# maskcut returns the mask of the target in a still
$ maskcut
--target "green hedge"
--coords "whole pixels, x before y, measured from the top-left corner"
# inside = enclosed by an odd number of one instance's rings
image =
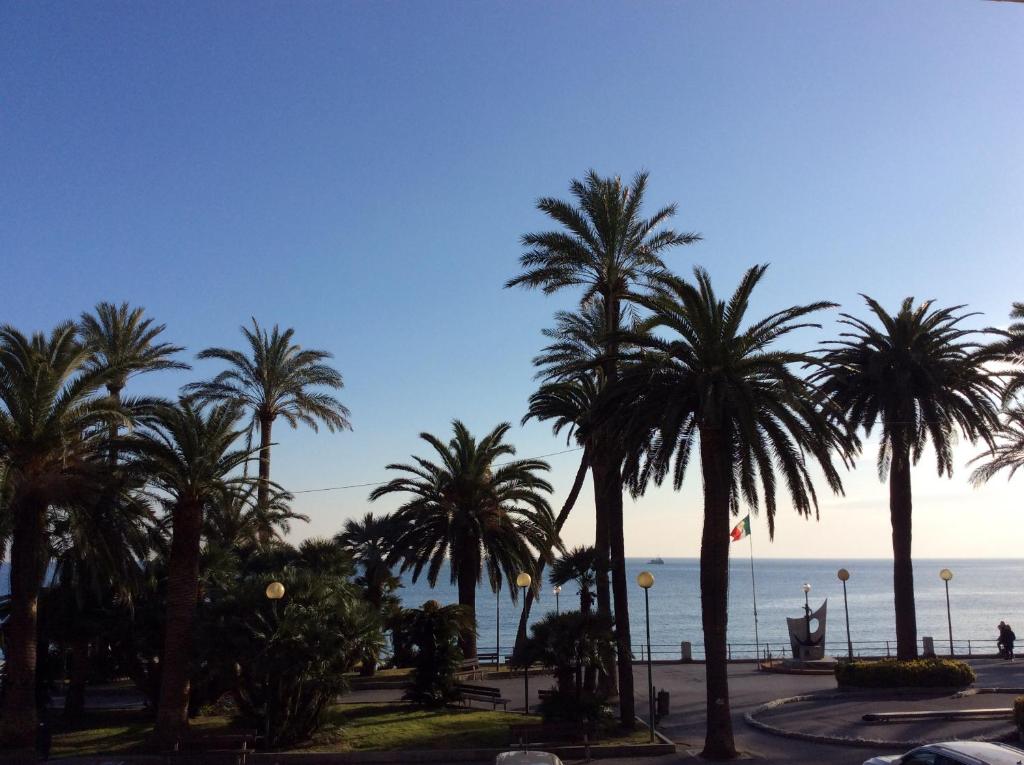
[[[882,688],[915,687],[964,687],[972,683],[976,677],[972,668],[964,662],[950,659],[922,659],[906,661],[886,659],[873,661],[855,661],[837,664],[835,674],[839,687]]]

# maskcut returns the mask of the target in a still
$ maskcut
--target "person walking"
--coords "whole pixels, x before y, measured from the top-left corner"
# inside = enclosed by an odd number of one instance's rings
[[[1012,662],[1014,658],[1014,652],[1015,634],[1009,624],[1006,624],[1004,638],[1003,638],[1005,654],[1006,659]]]

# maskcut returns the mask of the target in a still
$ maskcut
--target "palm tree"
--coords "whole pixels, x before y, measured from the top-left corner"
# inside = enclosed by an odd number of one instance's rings
[[[389,515],[378,515],[368,512],[360,519],[347,519],[342,532],[335,536],[336,542],[349,552],[362,571],[362,578],[365,589],[365,599],[379,610],[383,605],[385,596],[398,585],[388,561],[391,546],[390,539],[399,532],[394,518]]]
[[[997,436],[997,441],[989,452],[974,458],[971,462],[977,462],[986,456],[989,460],[978,466],[971,475],[971,482],[976,486],[983,484],[1002,471],[1008,471],[1008,480],[1012,478],[1018,470],[1024,469],[1024,407],[1017,406],[1006,412],[1004,424]]]
[[[143,496],[114,475],[108,486],[103,486],[99,494],[114,501],[90,503],[83,508],[71,503],[52,508],[49,533],[53,570],[50,591],[59,604],[56,621],[62,626],[70,654],[69,677],[64,706],[64,717],[72,721],[84,712],[85,690],[90,668],[90,646],[106,626],[108,614],[116,608],[131,608],[142,583],[142,563],[152,552],[156,531],[152,510]]]
[[[332,395],[320,389],[339,390],[343,387],[342,374],[324,362],[333,356],[327,351],[302,348],[293,341],[294,329],[290,328],[282,332],[276,324],[269,333],[252,318],[252,327],[240,328],[249,346],[249,356],[243,351],[214,347],[198,353],[198,359],[219,359],[230,367],[210,380],[185,386],[185,390],[205,402],[238,402],[251,412],[251,428],[260,431],[258,506],[266,508],[270,497],[270,465],[273,423],[280,416],[294,429],[302,423],[317,431],[321,422],[332,432],[350,428],[349,410]]]
[[[706,656],[707,724],[704,756],[714,759],[735,756],[727,675],[727,604],[730,518],[744,502],[756,512],[763,504],[773,536],[777,489],[776,471],[781,472],[792,507],[804,517],[817,512],[817,498],[809,470],[811,461],[818,463],[828,487],[840,493],[842,483],[832,460],[833,450],[845,450],[844,432],[826,418],[816,406],[815,389],[791,368],[812,361],[809,355],[773,348],[774,341],[803,326],[802,317],[832,304],[821,302],[782,310],[744,326],[751,294],[766,270],[765,265],[749,269],[728,301],[719,300],[704,269],[695,269],[695,284],[674,278],[642,304],[653,314],[633,340],[643,349],[635,365],[624,374],[616,402],[629,452],[624,468],[634,491],[641,494],[651,480],[659,484],[671,473],[675,489],[680,488],[695,445],[699,447],[704,496],[704,520],[700,558],[701,607]]]
[[[372,513],[367,513],[360,519],[347,519],[342,532],[335,536],[335,540],[343,549],[347,550],[362,572],[355,580],[363,589],[363,599],[384,619],[386,606],[398,609],[397,598],[391,594],[400,586],[400,581],[393,574],[388,559],[391,547],[390,541],[397,533],[398,529],[394,518],[389,515],[376,516]],[[364,661],[361,667],[361,675],[370,676],[376,672],[376,662]]]
[[[679,232],[663,227],[676,211],[674,204],[663,208],[647,219],[640,216],[648,175],[639,172],[628,185],[619,178],[603,178],[591,170],[584,180],[573,180],[569,187],[576,204],[553,198],[541,198],[536,206],[558,224],[561,229],[524,235],[521,241],[528,251],[519,259],[524,272],[507,282],[505,287],[522,286],[541,289],[548,294],[567,288],[582,287],[581,305],[597,304],[604,313],[603,352],[599,368],[601,389],[614,384],[619,372],[619,335],[630,306],[639,296],[638,292],[664,283],[668,273],[661,256],[673,247],[693,243],[699,239],[699,235]],[[621,725],[629,729],[635,725],[632,670],[623,531],[621,462],[623,455],[614,433],[608,427],[595,430],[591,457],[598,528],[606,527],[614,597]]]
[[[394,540],[393,558],[401,560],[402,571],[411,570],[414,583],[426,568],[429,585],[434,587],[446,560],[449,564],[451,581],[458,586],[459,604],[467,607],[475,619],[476,589],[486,566],[489,582],[507,581],[512,598],[516,597],[515,580],[520,572],[536,570],[534,552],[547,549],[554,535],[552,514],[545,495],[551,493],[551,485],[538,474],[549,470],[548,463],[533,459],[498,461],[515,455],[515,448],[503,440],[511,426],[503,422],[478,441],[461,421],[453,421],[454,436],[447,444],[431,434],[421,432],[420,437],[434,448],[440,463],[414,456],[415,465],[391,464],[386,468],[408,474],[371,491],[371,502],[394,492],[413,496],[394,514],[400,531]],[[476,630],[462,632],[460,646],[466,659],[476,657]]]
[[[187,725],[192,632],[198,593],[200,549],[204,512],[212,506],[230,502],[233,493],[245,489],[252,482],[236,473],[250,458],[254,450],[235,446],[246,431],[241,424],[242,411],[236,403],[222,403],[203,410],[190,398],[182,398],[175,404],[157,405],[145,421],[146,428],[132,444],[142,470],[146,473],[155,492],[162,496],[172,523],[171,543],[168,564],[166,605],[161,680],[154,739],[158,746],[172,748]]]
[[[1014,302],[1010,316],[1013,321],[1005,333],[1001,333],[1003,337],[995,342],[989,349],[999,360],[1009,364],[1012,368],[1008,375],[1007,383],[1003,395],[1003,403],[1008,406],[1024,389],[1024,302]]]
[[[293,510],[291,504],[294,498],[290,493],[272,486],[267,506],[261,509],[256,500],[258,487],[254,484],[227,495],[222,503],[212,505],[206,509],[203,536],[208,544],[249,551],[269,544],[282,544],[290,529],[290,522],[296,520],[309,523],[309,517]]]
[[[537,376],[546,381],[530,398],[527,414],[522,418],[523,425],[531,419],[551,422],[555,436],[566,430],[567,444],[574,441],[583,451],[575,477],[565,501],[556,518],[555,528],[559,535],[576,502],[590,468],[592,446],[582,435],[588,424],[599,395],[598,375],[595,370],[600,358],[603,333],[603,314],[595,303],[577,313],[557,312],[555,328],[542,330],[544,335],[553,340],[532,362],[541,369]],[[599,602],[603,612],[611,619],[610,598],[607,575],[607,529],[603,515],[598,515],[596,546],[605,551],[599,562],[600,567],[596,575]],[[527,593],[517,632],[516,647],[522,646],[527,637],[527,625],[535,594],[531,588]],[[541,581],[547,554],[538,559],[535,579]]]
[[[154,325],[153,319],[144,317],[144,308],[131,308],[126,301],[118,305],[107,302],[99,302],[92,313],[82,313],[79,323],[80,340],[90,352],[86,367],[104,376],[106,388],[113,407],[121,406],[121,395],[130,377],[149,372],[171,369],[189,369],[188,365],[173,358],[183,348],[158,340],[166,327],[162,324]],[[65,714],[72,718],[80,714],[84,701],[84,685],[88,663],[89,643],[82,632],[71,647],[71,665],[79,669],[69,684]],[[111,518],[115,513],[116,496],[107,494],[100,497],[94,512],[97,516]],[[118,426],[114,423],[110,426],[109,459],[113,466],[118,462]],[[88,566],[90,558],[86,557],[78,559],[77,566]]]
[[[968,339],[975,333],[959,326],[971,314],[960,314],[961,306],[933,310],[931,300],[914,307],[913,297],[904,299],[897,313],[890,315],[879,303],[867,296],[863,296],[880,327],[843,313],[841,322],[852,329],[842,334],[843,339],[827,343],[820,370],[813,376],[831,405],[853,433],[862,428],[868,437],[877,426],[881,430],[877,464],[880,481],[888,478],[894,561],[895,617],[898,659],[917,657],[917,633],[912,564],[912,500],[911,467],[918,462],[929,440],[935,452],[939,475],[953,475],[953,447],[958,429],[972,444],[980,438],[991,447],[999,425],[997,399],[1000,393],[999,378],[982,367],[992,357],[991,352]]]
[[[111,398],[118,400],[129,378],[137,374],[170,369],[190,369],[189,365],[171,358],[182,351],[183,347],[156,341],[166,328],[164,324],[154,325],[152,318],[144,318],[144,308],[131,308],[126,301],[118,305],[106,302],[96,304],[93,314],[83,313],[80,320],[80,330],[83,342],[90,352],[88,367],[106,375],[106,388]]]
[[[89,353],[77,340],[75,324],[64,321],[47,336],[39,332],[28,338],[9,325],[0,327],[0,461],[4,466],[5,507],[11,529],[11,609],[7,624],[5,652],[7,683],[0,723],[0,746],[25,747],[33,746],[36,734],[35,677],[38,596],[47,563],[46,526],[50,505],[85,500],[93,487],[99,486],[101,450],[107,426],[123,420],[123,415],[96,393],[105,380],[99,372],[85,368]]]
[[[550,583],[554,586],[563,586],[571,582],[576,582],[579,588],[580,604],[580,612],[585,616],[590,615],[593,595],[592,589],[596,580],[596,572],[598,565],[598,557],[596,548],[592,546],[587,547],[579,546],[568,551],[553,561],[549,577]]]

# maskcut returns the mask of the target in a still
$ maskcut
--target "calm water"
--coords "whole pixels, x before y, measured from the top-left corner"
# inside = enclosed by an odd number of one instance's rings
[[[855,646],[855,650],[870,653],[885,652],[884,640],[895,640],[891,561],[881,560],[773,560],[755,561],[760,644],[771,643],[773,653],[788,645],[785,618],[803,616],[803,582],[811,583],[810,604],[815,610],[828,598],[827,638],[830,652],[845,652],[846,642],[842,585],[835,573],[843,566],[852,574],[847,584],[852,638],[855,642],[872,641],[874,645]],[[983,641],[982,650],[994,652],[995,626],[1001,619],[1024,629],[1024,562],[1013,560],[920,560],[915,562],[915,587],[919,636],[932,635],[940,652],[947,651],[948,643],[944,587],[937,573],[946,566],[955,573],[949,589],[956,651],[967,651],[966,640]],[[664,565],[648,565],[647,559],[627,559],[632,640],[638,654],[644,634],[644,593],[635,583],[637,574],[644,569],[652,571],[656,581],[650,593],[652,651],[655,657],[678,657],[680,641],[693,642],[695,658],[701,656],[702,633],[700,623],[699,562],[695,559],[665,559]],[[754,636],[750,559],[738,557],[731,562],[729,617],[729,637],[735,656],[752,655]],[[496,596],[483,588],[478,591],[477,610],[481,650],[493,649],[495,641]],[[406,605],[415,606],[432,597],[444,603],[457,602],[456,589],[445,580],[433,591],[422,580],[414,584],[407,581],[400,592]],[[500,604],[502,653],[513,644],[519,609],[504,592]],[[555,598],[546,582],[541,598],[534,606],[531,617],[555,608]],[[560,595],[561,608],[579,608],[576,587],[568,584]]]
[[[782,647],[788,643],[784,618],[801,616],[803,603],[802,582],[812,584],[810,599],[813,610],[828,598],[827,639],[833,652],[845,651],[842,585],[835,576],[840,565],[851,571],[848,592],[852,638],[856,642],[874,641],[874,646],[856,647],[865,652],[885,651],[883,641],[895,639],[891,562],[883,560],[767,560],[755,562],[760,642]],[[915,564],[915,585],[919,636],[932,635],[940,652],[948,645],[944,588],[937,571],[947,566],[955,573],[950,588],[953,629],[958,651],[966,651],[966,640],[982,641],[981,651],[994,651],[995,624],[1002,619],[1017,627],[1018,635],[1024,628],[1024,562],[1013,560],[918,560]],[[638,653],[644,629],[643,592],[635,583],[637,573],[648,568],[657,580],[650,593],[651,629],[654,655],[677,656],[680,641],[692,641],[696,658],[701,655],[699,568],[697,559],[665,559],[665,565],[648,565],[646,559],[627,560],[633,642]],[[731,565],[729,638],[736,656],[752,653],[754,630],[749,559],[737,556]],[[406,606],[417,606],[432,598],[444,603],[457,603],[456,588],[443,576],[436,589],[430,589],[422,579],[415,584],[407,580],[400,593]],[[494,650],[497,603],[495,595],[481,586],[476,598],[481,650]],[[500,600],[501,649],[504,654],[512,647],[520,609],[504,591]],[[555,608],[555,598],[546,582],[539,601],[534,604],[533,617]],[[579,607],[575,586],[567,585],[559,598],[563,609]],[[0,594],[8,591],[8,566],[0,566]]]

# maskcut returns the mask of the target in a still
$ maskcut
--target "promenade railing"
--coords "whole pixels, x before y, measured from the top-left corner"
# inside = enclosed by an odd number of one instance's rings
[[[752,661],[756,658],[760,659],[789,657],[792,653],[788,639],[778,639],[774,641],[763,641],[759,644],[740,642],[727,642],[727,658],[731,661]],[[997,656],[996,637],[961,639],[953,639],[953,657]],[[852,641],[854,657],[874,658],[895,657],[897,642],[894,638],[887,640]],[[651,656],[653,660],[679,660],[683,658],[682,642],[673,644],[651,644]],[[828,640],[825,647],[825,655],[839,658],[848,656],[849,646],[846,640]],[[950,653],[949,639],[934,638],[933,644],[935,655],[948,657]],[[705,655],[703,643],[691,642],[690,647],[690,659],[703,662]],[[633,649],[634,657],[638,660],[646,660],[647,644],[634,644]],[[925,655],[923,635],[918,641],[918,655]]]

